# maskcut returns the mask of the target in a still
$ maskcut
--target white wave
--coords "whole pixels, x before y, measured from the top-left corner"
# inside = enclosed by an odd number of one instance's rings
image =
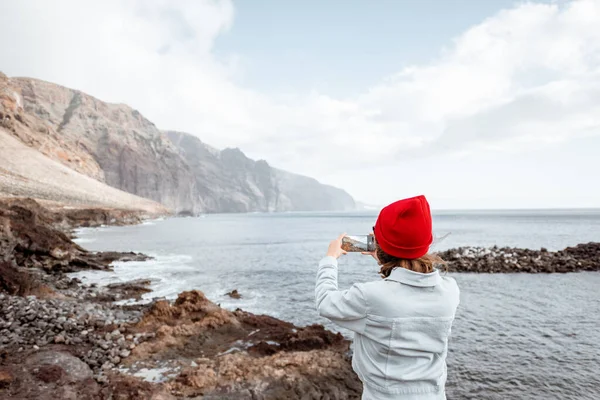
[[[150,288],[153,291],[144,295],[141,302],[147,302],[153,298],[160,297],[174,298],[179,293],[176,285],[172,285],[173,278],[172,277],[174,273],[192,270],[196,267],[190,264],[193,259],[191,256],[174,254],[168,255],[155,255],[149,254],[155,258],[147,261],[117,262],[113,263],[113,271],[102,271],[96,270],[82,271],[69,274],[70,277],[77,278],[81,280],[84,284],[96,284],[100,286],[104,286],[114,283],[121,283],[139,279],[147,279],[151,281]]]
[[[73,242],[79,245],[95,242],[97,240],[94,238],[79,237],[74,239],[73,238]]]

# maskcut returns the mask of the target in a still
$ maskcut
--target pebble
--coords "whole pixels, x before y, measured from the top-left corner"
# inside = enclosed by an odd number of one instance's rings
[[[141,311],[131,310],[122,310],[111,304],[88,303],[69,299],[51,299],[47,300],[28,297],[10,296],[3,293],[0,296],[0,353],[4,350],[22,352],[28,347],[36,351],[42,349],[50,343],[59,344],[79,344],[92,347],[82,358],[97,374],[101,368],[112,368],[131,354],[136,342],[141,343],[147,336],[140,334],[124,336],[123,332],[141,316]],[[121,327],[108,333],[99,331],[109,322]]]

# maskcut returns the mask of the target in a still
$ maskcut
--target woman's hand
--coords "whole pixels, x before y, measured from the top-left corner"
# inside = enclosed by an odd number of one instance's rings
[[[379,260],[378,259],[375,251],[371,252],[361,252],[362,255],[368,255],[372,256],[379,264]]]
[[[343,255],[347,254],[347,252],[341,248],[342,240],[346,235],[345,233],[341,235],[336,239],[330,242],[328,250],[326,256],[330,256],[336,258],[336,259]]]

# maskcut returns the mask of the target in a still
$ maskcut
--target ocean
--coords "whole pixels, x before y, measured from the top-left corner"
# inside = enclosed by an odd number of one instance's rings
[[[314,303],[314,282],[318,262],[325,253],[328,243],[341,233],[368,234],[377,216],[374,212],[339,213],[216,214],[193,218],[177,218],[149,221],[137,226],[90,228],[77,230],[77,242],[87,249],[143,252],[156,258],[148,262],[117,263],[114,272],[88,271],[74,274],[85,282],[103,284],[142,278],[151,278],[153,291],[145,298],[158,297],[175,298],[182,290],[199,289],[210,299],[228,309],[241,308],[251,312],[271,315],[301,325],[320,323],[335,331],[339,329],[316,314]],[[451,274],[461,287],[461,302],[453,328],[448,359],[449,378],[447,388],[448,399],[600,399],[600,272],[563,274]],[[555,250],[580,243],[600,240],[600,210],[518,210],[514,211],[434,211],[435,250],[464,246],[511,246]],[[350,254],[340,259],[339,288],[349,288],[353,283],[379,279],[375,262],[368,256]],[[243,297],[237,300],[224,295],[235,288]]]

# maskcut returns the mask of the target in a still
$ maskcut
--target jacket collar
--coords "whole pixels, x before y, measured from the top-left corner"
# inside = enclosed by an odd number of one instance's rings
[[[423,273],[416,272],[400,267],[398,267],[393,269],[388,278],[384,278],[387,280],[399,282],[407,285],[419,287],[432,287],[437,285],[441,282],[441,278],[438,270],[436,269],[432,272],[427,274]]]

